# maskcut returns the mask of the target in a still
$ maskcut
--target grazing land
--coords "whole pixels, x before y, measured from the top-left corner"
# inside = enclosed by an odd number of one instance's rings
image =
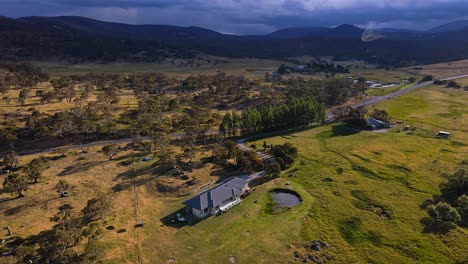
[[[468,60],[462,60],[458,61],[448,62],[434,64],[417,66],[411,67],[404,69],[410,72],[422,75],[432,75],[440,79],[458,75],[466,73],[468,69]]]
[[[242,58],[228,58],[204,55],[191,60],[169,60],[165,62],[153,63],[117,63],[91,64],[71,64],[48,62],[31,62],[35,65],[40,67],[52,75],[59,76],[67,76],[71,74],[81,75],[95,72],[117,74],[146,73],[163,73],[169,76],[183,78],[193,74],[203,74],[211,75],[215,74],[219,71],[223,71],[236,75],[244,75],[247,77],[255,79],[263,79],[266,72],[271,72],[276,70],[285,61],[266,59]]]
[[[314,200],[302,228],[301,236],[297,240],[312,240],[319,239],[329,242],[333,249],[326,252],[332,262],[366,262],[385,263],[389,262],[410,263],[414,262],[433,263],[451,263],[466,260],[468,256],[467,230],[462,228],[455,228],[444,234],[430,233],[420,221],[428,214],[420,205],[427,199],[438,193],[438,186],[443,179],[442,174],[454,170],[457,162],[465,158],[468,152],[468,132],[467,128],[468,114],[466,92],[445,88],[431,87],[418,90],[375,106],[388,111],[391,116],[405,122],[385,133],[358,132],[336,125],[327,126],[297,133],[259,140],[256,144],[261,145],[264,140],[269,144],[291,143],[299,147],[299,162],[283,176],[287,180],[301,185],[311,193]],[[436,139],[437,131],[442,129],[452,132],[450,139]],[[418,126],[414,132],[399,132],[403,125]],[[382,210],[389,211],[389,216],[381,216]]]

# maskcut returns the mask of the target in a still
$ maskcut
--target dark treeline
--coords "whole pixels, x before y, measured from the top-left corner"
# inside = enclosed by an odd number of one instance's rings
[[[289,96],[300,97],[307,96],[312,97],[328,106],[335,106],[343,103],[350,98],[362,94],[369,86],[364,79],[355,83],[352,80],[344,78],[333,78],[321,80],[308,80],[298,77],[300,78],[292,78],[278,82],[280,91],[282,90]]]
[[[224,134],[235,135],[237,127],[238,127],[243,135],[250,135],[259,132],[279,130],[285,128],[295,128],[309,125],[315,123],[322,123],[325,119],[325,107],[323,103],[318,103],[315,99],[308,97],[302,98],[293,98],[284,104],[276,105],[269,105],[262,107],[250,107],[245,110],[239,118],[236,114],[227,113],[220,126],[220,131]]]
[[[283,75],[283,74],[294,73],[308,74],[325,73],[349,73],[349,70],[341,65],[336,65],[332,63],[324,63],[310,62],[300,66],[290,66],[283,64],[278,68],[277,73]]]

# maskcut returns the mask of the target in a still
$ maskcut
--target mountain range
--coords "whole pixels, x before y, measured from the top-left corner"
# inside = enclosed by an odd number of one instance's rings
[[[333,56],[343,59],[361,59],[386,65],[400,66],[468,58],[468,21],[457,21],[437,27],[427,31],[416,31],[401,29],[380,29],[368,30],[345,24],[333,28],[319,27],[285,28],[265,35],[240,36],[224,34],[211,30],[198,27],[182,27],[166,25],[132,25],[99,21],[83,17],[63,16],[61,17],[26,17],[15,19],[0,16],[0,58],[10,60],[19,59],[65,60],[74,62],[89,61],[114,61],[118,60],[135,61],[157,61],[167,58],[190,58],[200,53],[231,57],[279,58],[304,55],[321,56]]]

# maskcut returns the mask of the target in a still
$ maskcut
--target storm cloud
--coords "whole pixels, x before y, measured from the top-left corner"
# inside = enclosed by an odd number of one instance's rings
[[[167,24],[185,26],[200,26],[226,33],[241,34],[258,34],[267,33],[280,28],[302,26],[333,26],[346,23],[363,26],[370,25],[377,27],[401,27],[413,29],[426,29],[448,21],[467,18],[468,0],[253,0],[114,0],[0,0],[0,15],[12,17],[37,16],[79,15],[107,21],[135,24]]]

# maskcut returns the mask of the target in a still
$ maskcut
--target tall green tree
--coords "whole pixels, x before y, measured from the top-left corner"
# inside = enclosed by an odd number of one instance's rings
[[[42,158],[38,158],[34,159],[26,166],[24,170],[28,178],[31,180],[35,183],[39,182],[38,181],[42,176],[43,171],[46,169],[46,164]]]
[[[7,192],[13,193],[17,193],[19,198],[24,197],[24,191],[27,189],[29,181],[25,175],[17,174],[9,174],[5,179],[3,183],[4,190]]]

